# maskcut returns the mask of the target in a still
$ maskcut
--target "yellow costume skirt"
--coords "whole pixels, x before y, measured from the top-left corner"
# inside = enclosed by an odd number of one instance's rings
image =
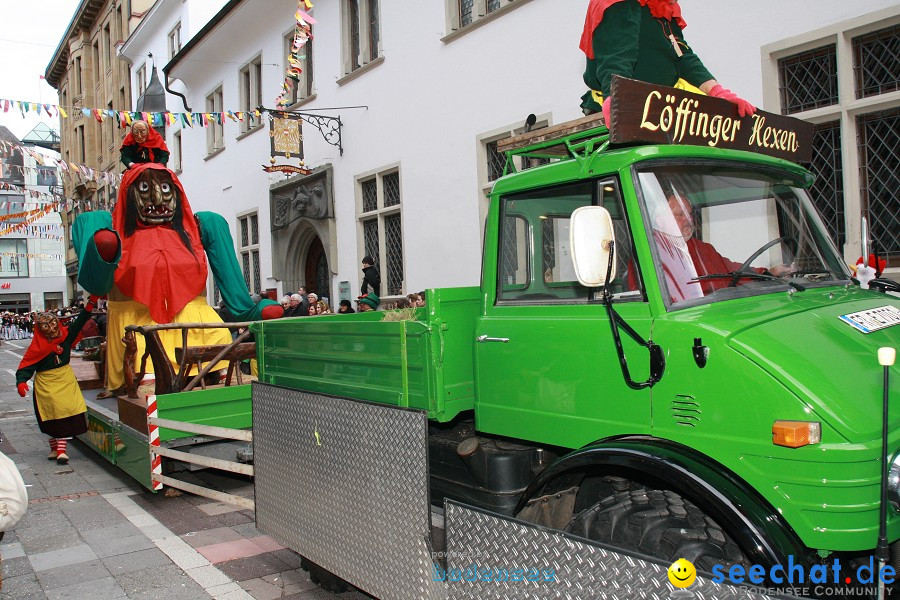
[[[68,364],[49,370],[36,372],[34,383],[34,398],[40,421],[49,421],[63,419],[86,412],[86,404],[72,368]]]
[[[125,347],[122,340],[125,334],[125,326],[130,325],[146,326],[156,324],[150,316],[148,307],[134,300],[120,301],[109,300],[108,304],[107,325],[107,342],[106,361],[107,389],[116,390],[124,385],[124,359]],[[173,319],[173,323],[222,323],[221,318],[208,304],[204,296],[198,296],[187,304]],[[224,329],[192,329],[188,331],[188,346],[228,345],[232,342],[230,330]],[[182,347],[182,331],[178,329],[157,331],[175,372],[178,373],[179,365],[175,357],[175,347]],[[142,357],[145,350],[144,336],[136,333],[137,351],[135,359],[135,372],[139,372]],[[227,368],[228,362],[222,361],[213,367],[213,371]],[[147,373],[153,373],[152,361],[147,357]],[[196,365],[190,372],[196,374],[197,370]]]

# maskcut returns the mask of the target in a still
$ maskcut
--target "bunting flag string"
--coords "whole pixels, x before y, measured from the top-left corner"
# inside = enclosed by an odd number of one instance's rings
[[[7,99],[0,99],[0,112],[8,113],[12,110],[18,110],[23,117],[31,111],[40,114],[43,110],[49,117],[72,118],[90,118],[102,123],[111,118],[121,128],[129,127],[134,120],[143,120],[154,126],[172,125],[180,122],[183,127],[201,126],[206,128],[211,124],[223,125],[225,118],[242,122],[246,121],[252,126],[262,123],[262,111],[228,110],[217,112],[138,112],[96,108],[64,107],[52,104],[40,104],[26,101]]]
[[[10,224],[0,230],[0,237],[14,232],[24,233],[27,228],[31,224],[50,213],[55,211],[57,207],[54,204],[40,209],[37,213],[30,216],[20,223]]]
[[[22,212],[5,214],[0,214],[0,222],[16,219],[25,219],[39,213],[43,211],[43,209],[35,209],[31,210]],[[0,204],[0,208],[2,208],[2,205],[10,204],[12,203],[4,202]]]
[[[47,259],[62,260],[63,256],[60,254],[36,253],[23,253],[5,252],[1,252],[0,256],[7,257],[35,258]]]
[[[300,51],[312,37],[311,26],[316,23],[315,19],[303,11],[303,5],[309,11],[313,6],[310,0],[299,0],[297,10],[295,15],[296,23],[294,35],[288,60],[288,65],[285,71],[285,77],[282,89],[275,101],[276,107],[285,108],[291,104],[294,90],[302,73],[302,67]]]
[[[54,166],[58,168],[66,182],[71,183],[77,182],[83,184],[89,181],[95,182],[100,186],[109,186],[116,191],[122,176],[117,172],[96,170],[85,165],[54,158],[46,155],[42,155],[25,146],[0,140],[0,157],[4,158],[15,157],[16,153],[23,157],[27,154],[42,166]],[[45,198],[45,202],[60,202],[61,197],[34,190],[30,190],[11,184],[0,182],[0,189],[4,189],[16,191],[33,199]],[[33,170],[34,167],[6,163],[5,167],[23,174],[27,170]]]

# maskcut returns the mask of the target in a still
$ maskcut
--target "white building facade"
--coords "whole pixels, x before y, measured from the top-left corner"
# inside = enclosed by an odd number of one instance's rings
[[[174,125],[167,130],[171,169],[178,171],[194,210],[218,211],[230,222],[244,275],[252,292],[282,294],[304,285],[333,301],[358,295],[361,257],[375,255],[382,278],[382,297],[393,297],[427,288],[478,284],[483,223],[491,183],[503,169],[494,143],[522,129],[527,114],[535,113],[541,126],[578,118],[584,60],[578,48],[587,0],[450,0],[426,2],[387,0],[316,0],[312,41],[300,52],[304,70],[291,110],[340,118],[342,152],[309,123],[303,124],[305,163],[313,174],[289,178],[262,171],[270,156],[269,120],[237,122],[229,119],[209,127]],[[708,0],[682,0],[689,43],[720,82],[770,112],[785,112],[823,125],[816,135],[842,152],[818,157],[830,183],[821,190],[835,214],[826,217],[851,263],[859,254],[859,212],[862,205],[877,213],[883,246],[900,268],[900,226],[890,229],[899,214],[897,190],[885,168],[870,170],[882,179],[877,198],[871,198],[867,163],[888,161],[893,113],[900,107],[898,87],[879,81],[876,92],[858,97],[853,93],[854,53],[864,62],[866,53],[895,54],[900,4],[887,0],[821,0],[814,5],[800,1],[760,0],[736,17],[732,3]],[[189,11],[206,2],[160,0],[122,50],[133,60],[132,81],[141,82],[139,55],[166,56],[171,89],[184,93],[190,112],[251,111],[260,105],[271,109],[281,88],[297,3],[293,0],[231,0],[205,25]],[[831,45],[838,97],[801,88],[815,105],[791,103],[790,87],[815,88],[817,61],[803,53]],[[856,136],[875,112],[881,142],[860,149]],[[176,96],[168,96],[169,111],[189,111]],[[180,22],[183,47],[174,53],[173,33]],[[877,41],[866,46],[857,39],[873,35]],[[805,60],[812,65],[804,71],[791,66]]]

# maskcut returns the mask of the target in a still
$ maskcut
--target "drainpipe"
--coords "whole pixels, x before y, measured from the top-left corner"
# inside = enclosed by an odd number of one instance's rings
[[[183,94],[173,90],[169,87],[170,85],[169,75],[165,68],[163,68],[164,78],[165,83],[163,88],[169,93],[175,95],[181,98],[184,107],[187,112],[193,112],[191,108],[187,104],[186,98]]]

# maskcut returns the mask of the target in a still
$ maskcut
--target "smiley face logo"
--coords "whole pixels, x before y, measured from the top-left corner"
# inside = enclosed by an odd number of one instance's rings
[[[693,584],[696,578],[697,573],[693,564],[688,560],[681,558],[674,562],[668,569],[668,577],[673,586],[677,588],[686,588]]]

